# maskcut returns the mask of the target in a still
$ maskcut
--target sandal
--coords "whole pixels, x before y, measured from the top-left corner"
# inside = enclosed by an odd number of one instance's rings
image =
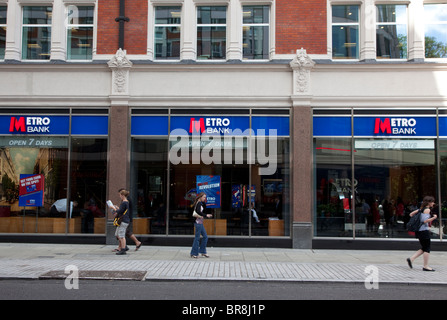
[[[136,251],[141,247],[142,243],[140,242],[141,243],[137,246],[136,247],[135,251]]]
[[[201,254],[203,258],[204,257],[208,258],[211,257],[207,254]]]
[[[191,255],[191,258],[197,259],[198,257],[199,256]]]

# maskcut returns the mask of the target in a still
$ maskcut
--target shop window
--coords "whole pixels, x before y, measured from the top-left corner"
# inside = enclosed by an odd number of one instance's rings
[[[0,60],[4,59],[5,55],[6,39],[6,35],[7,25],[6,27],[7,21],[7,7],[5,6],[0,6]]]
[[[213,214],[213,219],[205,219],[205,227],[209,235],[249,235],[249,215],[248,211],[249,197],[255,195],[254,188],[250,189],[249,178],[250,169],[247,160],[247,138],[240,144],[234,141],[234,150],[231,142],[225,151],[217,141],[211,138],[205,140],[196,138],[187,138],[182,141],[171,140],[169,145],[178,147],[187,140],[190,141],[189,153],[184,157],[192,160],[187,163],[171,164],[170,188],[169,223],[169,234],[193,234],[192,204],[197,194],[203,191],[207,192],[207,213]],[[242,156],[238,164],[228,160],[228,154],[234,159],[234,152],[239,152],[238,156]],[[205,159],[204,155],[211,155],[212,159]],[[212,151],[208,148],[214,144]],[[206,190],[201,187],[210,186]]]
[[[407,5],[377,5],[376,41],[376,50],[378,59],[407,59]]]
[[[67,60],[92,60],[94,20],[94,6],[83,6],[69,5],[67,11],[68,11],[67,16],[68,20],[67,29]]]
[[[243,6],[243,59],[269,59],[269,14],[270,6]]]
[[[167,157],[168,153],[167,149],[168,143],[167,138],[163,139],[158,138],[142,139],[132,139],[131,179],[132,189],[136,191],[131,195],[131,201],[135,204],[132,208],[134,234],[166,234],[167,222],[167,191],[168,181],[167,177],[168,169]]]
[[[420,200],[426,195],[436,195],[435,140],[407,139],[355,139],[354,167],[356,186],[356,236],[371,236],[385,238],[406,238],[411,237],[406,230],[406,224],[409,219],[409,213],[420,206]]]
[[[155,9],[155,59],[180,59],[180,49],[181,27],[181,6],[157,6]]]
[[[252,207],[257,211],[251,212],[252,216],[255,212],[257,217],[250,216],[251,231],[251,235],[264,236],[290,236],[290,205],[289,192],[290,184],[288,172],[289,164],[290,147],[288,138],[275,138],[274,141],[258,137],[257,140],[262,139],[261,144],[266,143],[266,152],[268,149],[269,165],[275,162],[275,167],[269,172],[261,170],[267,166],[258,162],[261,157],[257,156],[257,163],[251,167],[251,182],[253,194],[251,198],[255,202],[249,202],[248,206],[249,214]]]
[[[333,59],[359,59],[359,5],[334,5],[332,8],[332,55]]]
[[[197,194],[203,191],[207,194],[207,210],[214,218],[205,220],[205,227],[209,236],[290,236],[290,222],[289,175],[290,169],[289,110],[272,111],[252,110],[253,116],[249,115],[250,110],[241,109],[228,111],[211,109],[191,110],[170,110],[170,115],[163,115],[162,111],[150,110],[154,115],[144,115],[144,111],[136,109],[132,111],[132,187],[138,191],[138,217],[149,220],[150,231],[144,233],[176,235],[192,235],[194,231],[194,220],[191,206]],[[205,116],[197,116],[198,111]]]
[[[72,216],[75,208],[67,209],[67,191],[68,139],[62,137],[58,139],[37,136],[30,138],[2,137],[0,152],[1,160],[1,175],[2,179],[1,192],[0,221],[0,232],[15,233],[65,233],[66,218]],[[34,146],[35,141],[51,141],[52,148]]]
[[[316,191],[316,221],[315,232],[316,236],[352,237],[352,201],[351,203],[353,188],[351,162],[351,139],[343,138],[317,138],[314,143],[315,147],[316,179],[315,183]]]
[[[82,116],[79,109],[53,109],[49,110],[31,109],[23,109],[20,116],[14,115],[15,109],[3,108],[0,113],[0,172],[1,176],[0,193],[0,233],[74,234],[87,233],[105,234],[105,203],[107,156],[107,142],[108,120],[106,108],[94,110],[98,115]],[[77,114],[71,117],[70,112]]]
[[[22,59],[27,60],[49,60],[51,52],[51,34],[52,12],[52,6],[25,6],[23,9],[23,18],[22,49]]]
[[[447,4],[424,4],[424,14],[425,36],[425,58],[447,58]]]
[[[222,59],[226,59],[226,16],[227,6],[199,6],[197,9],[197,58],[205,60]]]
[[[447,235],[447,230],[446,226],[447,222],[447,197],[444,192],[440,192],[441,196],[440,202],[441,206],[440,210],[435,211],[438,215],[438,219],[432,222],[434,227],[440,227],[439,232],[443,238]],[[440,183],[441,183],[440,187],[442,191],[447,189],[447,140],[443,139],[440,139],[439,144],[440,166]]]
[[[106,196],[107,158],[107,139],[101,138],[73,138],[71,145],[72,149],[71,156],[71,174],[70,185],[71,201],[77,204],[78,209],[74,211],[70,220],[71,225],[70,228],[77,233],[86,233],[105,234],[105,220],[107,207],[105,202]]]

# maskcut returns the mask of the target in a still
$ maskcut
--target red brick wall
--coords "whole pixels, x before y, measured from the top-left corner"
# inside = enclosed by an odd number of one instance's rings
[[[297,49],[305,48],[308,54],[327,54],[327,17],[326,13],[327,5],[327,0],[276,0],[276,54],[288,54],[295,53]]]
[[[297,49],[304,48],[310,54],[326,54],[327,50],[327,35],[326,0],[276,0],[276,54],[290,54],[295,53]],[[126,0],[126,15],[131,20],[125,23],[125,41],[124,45],[128,54],[146,54],[147,46],[147,29],[148,23],[147,19],[148,5],[148,0]],[[119,24],[114,19],[119,16],[119,0],[98,0],[98,17],[97,54],[114,54],[118,48]]]
[[[126,0],[125,14],[131,20],[125,23],[125,28],[124,49],[126,49],[128,54],[146,54],[147,46],[147,24],[148,0]],[[114,20],[119,16],[119,0],[98,0],[98,7],[97,54],[114,54],[118,49],[119,27],[119,23]]]
[[[148,0],[126,0],[126,15],[131,20],[125,24],[125,47],[128,54],[147,54],[147,31],[148,23],[147,19],[148,15]]]

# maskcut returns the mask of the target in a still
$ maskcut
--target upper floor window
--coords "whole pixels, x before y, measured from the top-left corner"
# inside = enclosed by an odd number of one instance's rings
[[[424,7],[425,33],[425,58],[447,58],[447,4],[425,4]]]
[[[23,18],[22,49],[22,59],[27,60],[49,60],[51,51],[51,34],[52,12],[52,6],[25,6],[23,9]]]
[[[68,8],[67,40],[67,60],[91,60],[92,58],[93,39],[94,19],[94,6],[82,6],[70,5]]]
[[[243,6],[243,59],[269,59],[269,14],[270,6]]]
[[[180,51],[181,41],[180,37],[181,33],[181,6],[157,6],[155,9],[155,59],[180,59]]]
[[[197,9],[197,59],[226,59],[226,16],[227,10],[226,6],[199,6]]]
[[[7,21],[7,7],[5,6],[0,6],[0,60],[4,59],[5,54],[6,40],[6,33],[7,25],[6,27]]]
[[[359,5],[334,5],[332,8],[332,57],[335,59],[359,59]]]
[[[376,53],[378,59],[407,59],[407,5],[386,5],[377,5],[376,41]]]

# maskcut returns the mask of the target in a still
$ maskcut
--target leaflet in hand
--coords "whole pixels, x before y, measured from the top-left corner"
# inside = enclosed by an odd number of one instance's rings
[[[107,200],[106,202],[107,204],[110,208],[114,208],[114,206],[111,200]]]

